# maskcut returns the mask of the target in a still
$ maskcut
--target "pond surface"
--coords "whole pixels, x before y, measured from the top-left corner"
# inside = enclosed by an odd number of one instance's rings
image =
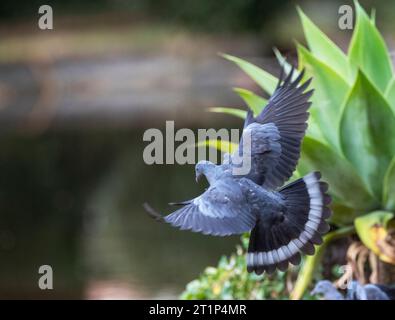
[[[0,298],[173,298],[180,294],[188,282],[194,279],[209,265],[215,266],[221,255],[232,253],[239,237],[217,238],[174,229],[150,219],[141,206],[147,201],[163,213],[171,212],[168,202],[189,199],[199,194],[207,186],[195,183],[194,165],[146,165],[143,161],[143,132],[150,127],[164,130],[166,120],[176,120],[176,128],[240,128],[243,121],[228,116],[205,112],[209,106],[238,106],[243,102],[231,90],[232,85],[256,89],[246,75],[233,65],[218,58],[192,57],[181,55],[150,55],[146,56],[115,56],[80,59],[55,59],[46,63],[20,63],[0,64]],[[40,265],[51,265],[54,275],[54,289],[43,291],[38,286]]]
[[[49,131],[40,135],[6,134],[1,137],[0,172],[0,298],[170,298],[179,296],[187,283],[197,277],[206,266],[216,264],[220,256],[232,252],[239,237],[218,238],[177,230],[152,220],[142,209],[142,204],[147,201],[164,213],[169,213],[171,209],[167,202],[188,199],[196,195],[204,189],[204,184],[197,185],[194,180],[194,170],[192,165],[146,165],[141,157],[145,145],[142,140],[143,130],[131,129],[94,130],[84,131]],[[54,273],[54,290],[40,290],[37,285],[39,277],[38,268],[42,265],[51,265]]]

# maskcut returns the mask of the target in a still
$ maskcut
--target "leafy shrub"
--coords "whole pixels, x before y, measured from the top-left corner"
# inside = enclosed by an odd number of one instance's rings
[[[288,294],[286,288],[286,282],[287,272],[277,272],[270,276],[258,275],[246,272],[245,254],[248,244],[248,235],[244,235],[241,239],[242,245],[237,246],[236,252],[229,257],[223,256],[220,259],[217,267],[207,267],[201,276],[187,285],[186,290],[181,296],[181,299],[288,299]]]

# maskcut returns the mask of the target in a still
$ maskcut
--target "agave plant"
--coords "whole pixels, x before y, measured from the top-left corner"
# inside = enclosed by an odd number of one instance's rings
[[[384,261],[395,264],[395,258],[380,251],[374,231],[379,225],[383,239],[394,216],[395,206],[395,78],[389,52],[383,39],[375,25],[374,17],[370,17],[356,1],[356,22],[347,55],[319,29],[302,11],[298,9],[308,47],[297,42],[298,70],[306,69],[306,78],[314,77],[311,86],[315,91],[312,100],[308,130],[302,146],[302,156],[298,166],[295,178],[313,170],[319,170],[330,186],[330,193],[333,199],[333,214],[331,221],[334,230],[325,237],[324,244],[319,247],[315,256],[306,258],[291,297],[300,298],[312,279],[314,271],[327,244],[335,238],[350,234],[356,230],[361,240]],[[275,90],[278,81],[276,77],[264,70],[242,59],[224,54],[225,58],[235,63],[245,72],[269,95]],[[235,88],[235,91],[256,115],[265,107],[266,100],[258,94],[245,89]],[[231,114],[243,118],[246,111],[234,108],[215,108],[211,111]],[[277,50],[275,55],[286,71],[290,67]]]

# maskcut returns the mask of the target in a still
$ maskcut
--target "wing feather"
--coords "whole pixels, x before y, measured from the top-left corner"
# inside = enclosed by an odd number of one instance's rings
[[[251,211],[241,188],[237,182],[231,178],[225,181],[220,180],[212,185],[201,195],[191,201],[185,201],[186,205],[174,212],[164,217],[164,221],[183,230],[189,230],[206,234],[220,236],[239,234],[250,231],[254,226],[256,222],[256,217]]]
[[[303,70],[293,82],[292,77],[294,71],[293,68],[284,81],[280,76],[279,85],[269,100],[268,104],[256,118],[251,118],[251,112],[245,122],[244,129],[239,148],[231,157],[234,166],[234,159],[235,155],[242,157],[246,154],[251,156],[251,170],[245,177],[249,178],[258,184],[271,189],[275,189],[283,185],[291,176],[297,165],[300,155],[301,143],[307,128],[307,121],[309,114],[307,111],[311,104],[309,100],[312,94],[313,90],[305,92],[311,82],[310,79],[301,84],[304,74]],[[247,141],[246,137],[247,133],[251,138],[251,146],[244,146],[243,142]],[[239,166],[243,163],[238,160]]]

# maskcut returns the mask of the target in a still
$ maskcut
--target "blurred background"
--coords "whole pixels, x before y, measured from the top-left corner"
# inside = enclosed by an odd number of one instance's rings
[[[231,91],[234,85],[260,91],[238,68],[218,56],[220,51],[242,57],[278,74],[279,68],[272,50],[276,46],[290,61],[294,61],[294,40],[302,41],[302,31],[296,11],[297,4],[340,46],[348,42],[351,32],[338,29],[338,7],[351,1],[315,1],[201,0],[197,1],[153,0],[44,1],[33,0],[29,2],[2,0],[0,6],[0,298],[135,298],[176,298],[190,281],[208,265],[216,264],[220,255],[232,252],[239,237],[216,238],[176,230],[151,220],[142,209],[142,203],[147,201],[164,212],[170,212],[166,202],[188,199],[200,192],[205,186],[195,184],[193,165],[146,165],[143,161],[143,132],[150,127],[164,130],[166,120],[176,120],[176,128],[240,128],[242,123],[226,115],[207,113],[206,108],[217,106],[242,106],[242,101]],[[367,9],[375,6],[379,15],[376,20],[390,47],[394,47],[395,31],[386,29],[395,9],[395,3],[367,1],[359,1]],[[37,284],[39,278],[38,267],[45,264],[51,265],[54,272],[54,290],[40,290]],[[40,30],[37,25],[39,5],[52,5],[54,30]]]

